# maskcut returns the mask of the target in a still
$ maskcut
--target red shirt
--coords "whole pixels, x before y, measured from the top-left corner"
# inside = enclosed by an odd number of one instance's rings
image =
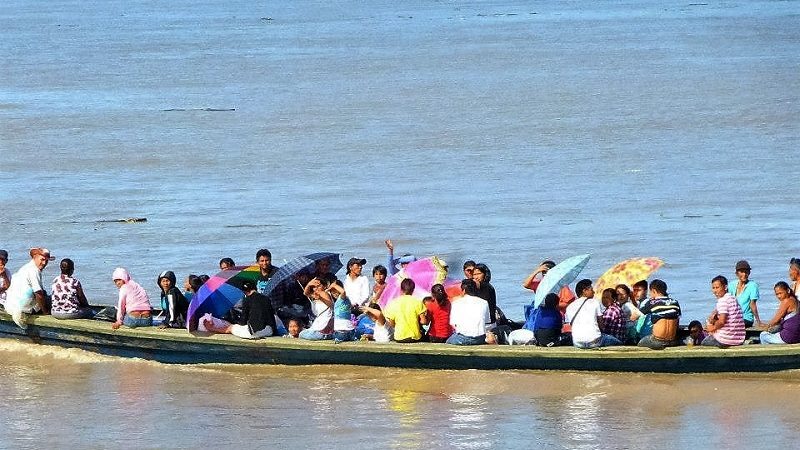
[[[452,334],[453,330],[449,323],[450,311],[451,306],[449,300],[444,308],[440,307],[436,300],[425,302],[427,311],[427,315],[430,321],[429,335],[433,337],[446,339]]]

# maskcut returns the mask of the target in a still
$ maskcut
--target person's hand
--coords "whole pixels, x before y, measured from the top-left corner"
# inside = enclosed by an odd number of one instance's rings
[[[545,273],[549,270],[549,266],[544,264],[540,264],[537,268],[535,272],[538,273],[547,274]]]
[[[120,328],[122,324],[118,322],[116,322],[112,324],[112,329],[115,330],[116,330]]]
[[[394,249],[392,241],[390,239],[386,239],[385,242],[385,244],[387,248],[391,253]]]

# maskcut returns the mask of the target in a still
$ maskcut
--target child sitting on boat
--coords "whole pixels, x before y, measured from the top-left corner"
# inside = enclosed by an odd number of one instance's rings
[[[336,279],[330,286],[329,290],[332,296],[336,298],[333,307],[334,325],[333,338],[335,343],[354,340],[354,324],[351,316],[352,306],[341,281]]]

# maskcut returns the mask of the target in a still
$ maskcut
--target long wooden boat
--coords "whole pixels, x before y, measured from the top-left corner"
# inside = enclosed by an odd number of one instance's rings
[[[531,346],[482,346],[464,347],[426,343],[408,344],[364,342],[349,342],[336,344],[331,341],[313,342],[277,337],[253,341],[243,340],[230,335],[203,336],[190,334],[185,330],[173,329],[161,330],[153,327],[111,330],[111,323],[92,320],[60,320],[47,316],[32,316],[27,330],[20,329],[5,312],[0,312],[0,336],[41,344],[80,348],[106,355],[141,358],[165,363],[186,364],[214,363],[307,365],[336,364],[426,369],[547,370],[681,373],[710,372],[767,372],[800,368],[800,345],[749,345],[729,349],[676,347],[658,351],[634,347],[612,347],[594,350],[582,350],[569,347],[540,348]]]

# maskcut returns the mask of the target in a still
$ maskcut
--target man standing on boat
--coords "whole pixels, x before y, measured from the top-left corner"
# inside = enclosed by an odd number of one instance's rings
[[[408,253],[398,258],[394,258],[394,247],[392,241],[389,239],[385,240],[385,244],[388,250],[388,254],[387,267],[389,272],[389,276],[393,275],[397,273],[410,263],[415,261],[418,259],[413,255]]]
[[[50,314],[47,296],[42,281],[42,271],[53,258],[47,248],[37,248],[30,249],[31,260],[23,266],[12,276],[11,283],[7,292],[6,309],[11,315],[15,323],[22,328],[27,328],[27,315],[35,313]]]

